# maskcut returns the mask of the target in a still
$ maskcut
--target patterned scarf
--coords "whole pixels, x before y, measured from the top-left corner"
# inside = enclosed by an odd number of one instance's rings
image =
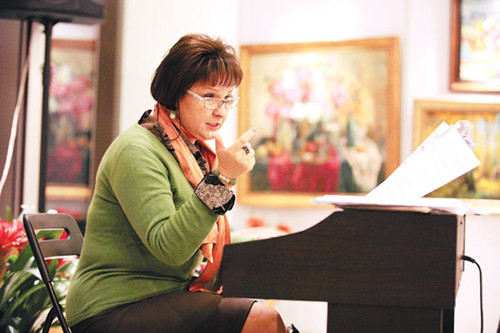
[[[170,111],[157,103],[153,114],[143,116],[141,125],[152,132],[165,145],[167,149],[173,153],[190,184],[194,189],[207,173],[215,167],[217,163],[217,159],[215,154],[204,142],[198,141],[194,144],[187,139],[193,137],[181,126],[178,118],[170,119]],[[207,286],[219,269],[222,260],[224,244],[230,244],[230,236],[228,219],[225,215],[221,215],[218,219],[212,230],[202,242],[201,247],[203,256],[208,260],[207,264],[199,277],[192,281],[189,288],[190,291],[208,291]],[[218,289],[217,293],[222,293],[222,288]],[[158,119],[159,127],[155,119]]]

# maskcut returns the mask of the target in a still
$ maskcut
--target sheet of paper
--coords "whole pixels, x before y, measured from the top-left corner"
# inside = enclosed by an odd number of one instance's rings
[[[367,197],[389,199],[414,199],[419,198],[437,189],[481,164],[467,143],[459,132],[456,126],[452,127],[443,122],[388,178],[368,194]]]

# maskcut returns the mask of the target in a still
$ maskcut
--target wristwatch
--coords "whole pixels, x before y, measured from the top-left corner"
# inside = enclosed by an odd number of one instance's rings
[[[237,184],[237,179],[231,179],[227,177],[223,176],[217,168],[214,168],[211,172],[223,182],[226,184],[231,185],[233,186]]]

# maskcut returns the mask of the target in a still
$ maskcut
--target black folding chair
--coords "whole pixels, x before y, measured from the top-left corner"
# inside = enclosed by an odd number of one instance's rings
[[[56,315],[64,333],[71,333],[65,318],[62,307],[56,295],[50,274],[47,267],[46,259],[74,256],[79,257],[83,242],[83,237],[77,223],[73,217],[67,214],[55,214],[42,213],[38,214],[25,214],[23,217],[25,231],[40,273],[48,291],[52,303],[52,307],[47,316],[42,332],[47,333],[51,326]],[[37,239],[35,230],[62,230],[66,231],[68,236],[67,239],[48,239],[50,240]]]

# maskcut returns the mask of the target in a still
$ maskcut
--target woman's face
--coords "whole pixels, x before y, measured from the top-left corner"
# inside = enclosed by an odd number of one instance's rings
[[[194,139],[204,141],[214,139],[214,135],[223,125],[227,117],[228,112],[233,111],[227,109],[224,103],[217,109],[208,109],[204,107],[203,102],[198,100],[187,92],[179,101],[178,113],[182,125]],[[188,90],[202,97],[206,97],[223,99],[235,97],[233,94],[235,87],[217,86],[213,86],[196,83]]]

